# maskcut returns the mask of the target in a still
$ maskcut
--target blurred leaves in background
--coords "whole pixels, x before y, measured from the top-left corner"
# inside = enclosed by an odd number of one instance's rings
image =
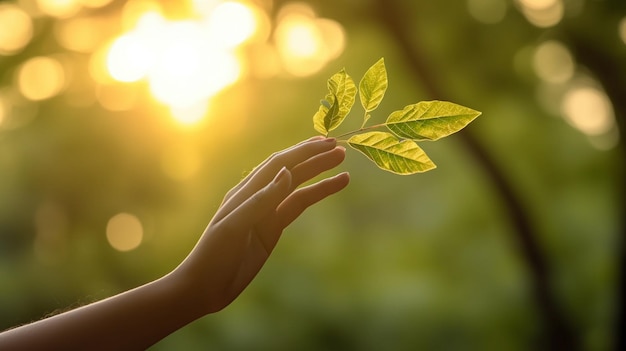
[[[360,73],[384,55],[392,91],[376,110],[383,118],[399,106],[430,99],[450,100],[480,110],[484,115],[459,134],[422,147],[440,167],[423,175],[399,177],[381,172],[353,151],[341,169],[353,173],[350,188],[307,212],[286,231],[271,260],[247,291],[228,309],[198,321],[167,338],[153,349],[297,350],[521,350],[547,348],[562,336],[584,351],[616,349],[620,314],[620,273],[624,252],[624,83],[626,79],[626,3],[620,0],[311,1],[307,2],[190,0],[186,2],[135,0],[24,0],[0,2],[0,321],[2,329],[123,291],[161,276],[176,266],[193,246],[227,190],[269,154],[311,136],[311,119],[326,88],[326,78],[343,67]]]

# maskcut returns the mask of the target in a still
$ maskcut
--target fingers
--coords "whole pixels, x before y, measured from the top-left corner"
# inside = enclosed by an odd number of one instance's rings
[[[215,216],[215,220],[219,220],[235,209],[243,202],[270,182],[279,170],[283,167],[290,169],[307,160],[336,148],[336,140],[332,138],[312,138],[285,150],[274,154],[260,165],[243,181],[230,192],[218,212]],[[330,154],[331,159],[336,160],[338,155]],[[315,173],[309,167],[308,173]],[[298,180],[303,177],[298,176]],[[318,166],[321,162],[317,161]],[[320,170],[318,174],[324,171]]]
[[[225,197],[225,201],[235,194],[238,190],[249,182],[251,178],[255,176],[259,171],[261,169],[273,158],[269,157],[256,167],[237,185],[228,192]],[[300,142],[286,149],[281,151],[280,153],[284,153],[288,152],[306,143],[326,139],[322,136],[315,136]],[[272,155],[273,156],[279,154],[278,152]]]
[[[283,167],[271,182],[241,203],[237,210],[229,213],[219,221],[214,224],[230,235],[247,234],[254,228],[256,224],[276,210],[279,204],[284,201],[291,191],[292,174],[286,167]]]
[[[346,149],[342,146],[338,146],[331,150],[315,156],[293,167],[291,171],[293,176],[293,180],[292,185],[294,188],[322,173],[339,165],[345,158]]]
[[[278,229],[279,232],[289,225],[309,207],[314,204],[343,189],[348,185],[350,178],[348,172],[337,175],[331,178],[328,178],[309,186],[299,189],[286,198],[277,209],[276,213]]]

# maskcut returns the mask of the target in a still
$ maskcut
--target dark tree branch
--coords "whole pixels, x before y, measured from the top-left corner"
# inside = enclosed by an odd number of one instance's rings
[[[545,347],[551,350],[576,350],[580,347],[571,326],[563,313],[550,285],[550,270],[546,262],[545,255],[542,251],[536,239],[537,235],[529,215],[513,187],[498,166],[484,148],[468,130],[459,134],[467,149],[481,166],[491,183],[500,195],[505,207],[514,231],[515,238],[519,244],[520,252],[528,267],[534,296],[543,321],[547,340]],[[424,60],[427,56],[416,43],[416,39],[404,24],[412,22],[403,17],[405,13],[401,7],[401,2],[396,0],[378,0],[375,10],[381,22],[385,26],[397,43],[413,70],[413,74],[423,85],[432,98],[441,99],[446,96],[442,88],[433,76],[431,66]]]
[[[623,140],[626,136],[626,87],[626,50],[622,49],[622,54],[619,58],[607,48],[597,45],[603,41],[590,38],[588,33],[581,33],[571,29],[566,36],[566,40],[578,62],[589,69],[601,83],[613,105],[618,129],[620,134],[620,144],[623,154],[626,154],[626,144]],[[614,328],[614,335],[615,339],[614,350],[626,350],[626,296],[626,225],[622,222],[622,231],[617,252],[618,263],[621,276],[618,277],[617,290],[618,305]],[[626,177],[626,161],[622,161],[618,168],[616,178],[616,186],[619,190],[621,203],[622,221],[626,218],[626,185],[624,181]],[[616,48],[622,47],[620,43],[616,42]]]

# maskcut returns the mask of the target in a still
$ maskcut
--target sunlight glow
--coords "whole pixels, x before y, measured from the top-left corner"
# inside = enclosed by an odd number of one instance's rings
[[[204,18],[206,18],[210,16],[212,12],[219,4],[223,2],[223,0],[191,0],[192,6],[195,13]]]
[[[554,26],[560,22],[563,18],[565,10],[563,0],[517,0],[517,4],[521,11],[529,22],[534,25],[541,28],[545,28]]]
[[[258,23],[257,17],[260,17],[253,8],[238,2],[228,1],[220,4],[215,7],[207,19],[207,25],[212,36],[216,41],[221,42],[227,47],[235,47],[250,39],[257,31]]]
[[[153,63],[152,61],[155,53],[150,47],[146,45],[147,41],[141,40],[140,36],[130,33],[117,38],[112,44],[106,59],[107,66],[112,77],[116,80],[123,82],[135,82],[145,77],[150,67]]]
[[[8,104],[5,102],[3,97],[1,95],[0,97],[0,128],[1,128],[8,114]]]
[[[227,2],[214,8],[221,11],[220,21],[207,21],[190,20],[168,21],[157,12],[150,11],[139,17],[135,27],[115,40],[107,53],[106,66],[111,76],[116,80],[122,82],[134,82],[145,79],[153,96],[159,101],[170,107],[175,118],[185,124],[198,121],[204,116],[209,99],[218,92],[237,81],[242,75],[241,63],[232,51],[233,47],[245,42],[256,31],[252,11],[242,3]],[[214,31],[229,32],[232,36],[217,40]],[[245,17],[249,21],[234,32],[233,23],[241,24],[238,20]]]
[[[50,57],[43,57],[41,56],[32,58],[25,62],[19,69],[17,76],[17,86],[24,97],[31,100],[42,100],[50,98],[58,94],[63,89],[65,82],[65,72],[63,67],[58,60]]]
[[[108,46],[102,46],[98,48],[95,52],[90,55],[88,66],[88,71],[90,76],[96,83],[103,84],[109,83],[114,81],[110,73],[110,69],[107,66],[108,57],[109,55],[110,45]]]
[[[117,83],[113,83],[109,84],[98,84],[96,92],[96,98],[102,107],[110,111],[126,111],[133,108],[137,99],[137,92],[134,86]]]
[[[314,13],[308,5],[298,4],[285,6],[279,15],[279,20],[274,35],[274,39],[282,62],[288,73],[297,76],[307,76],[317,72],[330,60],[334,59],[343,52],[345,45],[345,34],[342,27],[337,22],[327,19],[316,18]]]
[[[250,74],[259,77],[272,77],[282,70],[294,76],[303,76],[316,73],[331,60],[340,56],[345,47],[345,34],[342,26],[336,21],[317,17],[311,7],[304,3],[291,3],[281,8],[277,16],[278,22],[270,45],[271,22],[266,12],[267,3],[259,4],[245,1],[227,0],[192,0],[190,10],[196,12],[187,19],[169,19],[164,16],[159,4],[148,0],[129,0],[124,6],[122,12],[122,26],[125,30],[104,49],[95,51],[90,62],[90,73],[98,83],[107,85],[112,80],[123,83],[146,82],[153,98],[169,107],[173,117],[183,124],[196,124],[207,114],[209,102],[215,95]],[[243,55],[253,55],[254,59],[249,62],[242,60]]]
[[[575,62],[570,52],[564,45],[557,41],[552,40],[543,43],[538,46],[534,53],[533,60],[533,66],[538,77],[547,82],[552,83],[565,83],[573,77],[575,69]]]
[[[255,77],[261,79],[265,79],[273,77],[280,73],[281,69],[281,63],[276,50],[273,45],[265,44],[261,44],[259,45],[255,45],[251,50],[251,54],[254,59],[250,63],[251,74]]]
[[[148,22],[164,20],[161,7],[159,3],[151,0],[128,0],[124,5],[122,11],[122,28],[126,31],[130,31],[136,28],[145,25],[140,23],[148,18]]]
[[[64,47],[69,50],[82,53],[89,53],[93,52],[98,44],[102,39],[101,23],[95,18],[81,17],[74,18],[57,22],[55,26],[55,36],[58,42]]]
[[[142,243],[143,237],[143,226],[140,220],[134,215],[127,213],[119,213],[109,219],[106,228],[106,236],[109,243],[113,248],[119,251],[129,251],[137,248]]]
[[[111,3],[114,0],[79,0],[79,3],[83,6],[89,8],[100,8],[105,6]]]
[[[33,25],[31,19],[28,14],[17,6],[12,4],[4,4],[0,3],[0,55],[9,55],[17,53],[25,47],[30,41],[33,35]]]
[[[81,4],[79,0],[35,0],[41,12],[49,16],[59,18],[67,18],[72,16],[76,14],[81,8]]]
[[[565,120],[574,127],[587,135],[594,136],[605,134],[615,127],[615,118],[612,104],[604,92],[594,87],[588,86],[571,88],[564,97],[562,103],[562,110]]]
[[[531,10],[544,10],[549,8],[555,5],[560,0],[519,0],[520,3],[525,7]]]
[[[209,98],[224,88],[234,83],[240,76],[240,65],[234,54],[215,46],[211,46],[207,39],[206,32],[201,31],[199,24],[192,22],[177,22],[169,25],[168,30],[162,37],[162,51],[158,53],[154,67],[148,74],[151,91],[156,98],[170,106],[181,107],[191,106],[198,102]]]
[[[171,109],[172,116],[179,122],[184,125],[194,125],[200,122],[208,112],[209,104],[209,100],[201,100],[190,106],[183,107],[179,107],[173,106]]]
[[[185,145],[173,145],[166,149],[163,154],[161,160],[161,166],[165,175],[176,181],[187,181],[194,177],[200,170],[202,163],[202,157],[195,148]]]

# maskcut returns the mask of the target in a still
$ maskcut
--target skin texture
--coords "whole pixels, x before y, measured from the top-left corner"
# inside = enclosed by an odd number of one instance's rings
[[[345,150],[332,138],[314,137],[272,155],[258,166],[244,179],[227,193],[222,203],[192,251],[176,269],[159,279],[134,289],[95,303],[36,322],[0,333],[0,350],[141,350],[147,348],[178,329],[197,319],[225,308],[241,293],[257,274],[271,254],[284,229],[310,206],[343,189],[349,182],[349,174],[342,173],[305,187],[298,187],[303,183],[326,171],[338,166],[345,158]]]

